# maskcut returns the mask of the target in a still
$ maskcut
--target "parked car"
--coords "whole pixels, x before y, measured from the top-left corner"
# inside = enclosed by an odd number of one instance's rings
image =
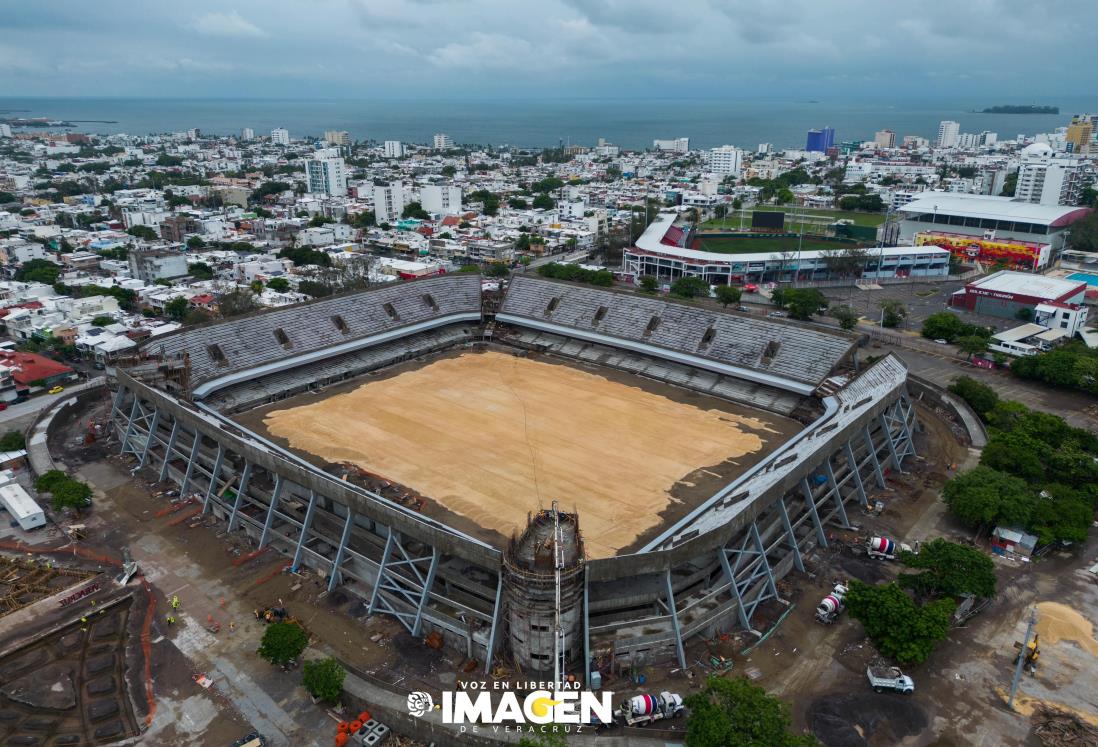
[[[767,314],[768,317],[773,318],[783,318],[787,315],[783,312],[779,311],[772,311]]]
[[[742,312],[749,312],[752,310],[748,307],[743,305],[739,305],[736,310]]]
[[[64,391],[64,386],[57,385],[49,389],[48,393],[52,395],[58,394]]]
[[[947,340],[939,338],[934,340],[935,343],[944,345],[949,344]]]

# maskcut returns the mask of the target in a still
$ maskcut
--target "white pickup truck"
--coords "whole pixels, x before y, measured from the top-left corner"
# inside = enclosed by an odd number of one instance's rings
[[[867,677],[871,685],[876,692],[881,692],[888,690],[910,695],[914,690],[914,683],[911,677],[905,675],[898,667],[875,667],[869,666],[867,670]]]

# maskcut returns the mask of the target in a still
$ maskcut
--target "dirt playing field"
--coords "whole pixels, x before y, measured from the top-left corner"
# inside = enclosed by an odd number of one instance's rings
[[[707,397],[703,408],[588,371],[494,351],[448,356],[390,377],[377,379],[314,403],[266,412],[263,422],[269,432],[293,448],[330,463],[348,462],[428,496],[451,512],[505,536],[525,525],[527,513],[559,500],[563,508],[578,510],[590,558],[611,556],[666,520],[672,504],[683,503],[674,492],[677,486],[726,481],[758,460],[798,428],[796,422]]]

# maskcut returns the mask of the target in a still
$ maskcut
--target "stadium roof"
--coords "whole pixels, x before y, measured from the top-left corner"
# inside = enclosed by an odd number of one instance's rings
[[[969,283],[968,287],[992,292],[1030,296],[1055,300],[1077,292],[1086,292],[1086,282],[1020,272],[1003,270]]]
[[[1024,222],[1057,227],[1067,226],[1086,215],[1091,209],[1085,208],[1043,205],[1016,200],[1012,198],[942,192],[925,192],[897,210],[906,214],[924,214],[935,213],[967,217]]]

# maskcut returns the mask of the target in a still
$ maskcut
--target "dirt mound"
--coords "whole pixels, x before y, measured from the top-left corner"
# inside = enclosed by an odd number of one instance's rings
[[[825,696],[817,700],[809,707],[808,720],[810,727],[817,738],[827,747],[867,747],[871,745],[888,745],[895,744],[905,737],[917,734],[928,727],[928,719],[924,711],[907,696],[895,694],[881,694],[870,692],[860,692]]]

